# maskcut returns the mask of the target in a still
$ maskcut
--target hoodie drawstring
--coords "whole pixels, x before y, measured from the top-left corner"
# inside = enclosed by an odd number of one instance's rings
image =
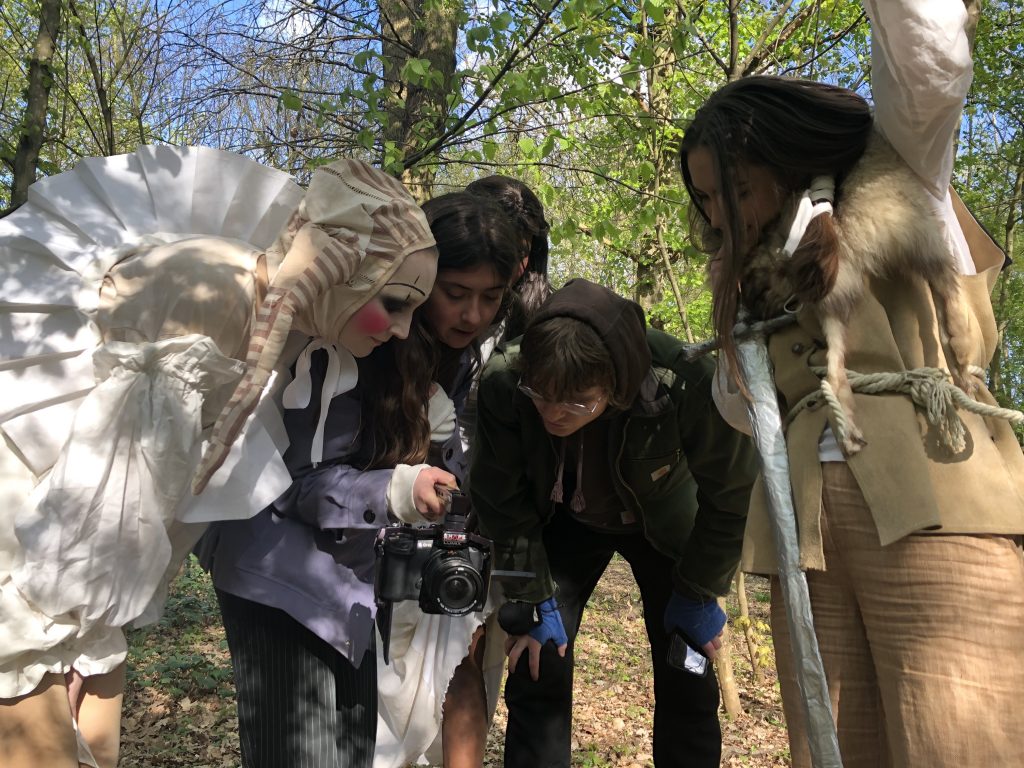
[[[581,432],[577,452],[577,459],[576,480],[575,489],[570,504],[570,508],[574,513],[579,514],[585,510],[586,504],[583,493],[583,458],[584,454],[583,445],[583,436]]]
[[[575,487],[570,504],[570,509],[577,514],[582,513],[586,508],[585,498],[582,489],[583,457],[583,436],[580,435],[577,457]],[[550,495],[550,500],[556,503],[563,503],[564,493],[564,484],[563,480],[565,461],[566,439],[562,437],[560,447],[556,479]]]
[[[550,500],[556,503],[562,503],[563,499],[563,474],[565,459],[565,440],[561,440],[556,480],[550,495]]]

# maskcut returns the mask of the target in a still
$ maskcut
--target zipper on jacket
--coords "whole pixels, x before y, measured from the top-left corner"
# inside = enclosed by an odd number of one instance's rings
[[[645,538],[647,538],[647,530],[645,516],[638,498],[633,490],[625,481],[621,473],[621,462],[625,450],[628,428],[632,420],[632,416],[627,416],[626,420],[623,426],[619,451],[615,461],[615,475],[619,485],[627,491],[635,504],[636,513],[640,521]]]

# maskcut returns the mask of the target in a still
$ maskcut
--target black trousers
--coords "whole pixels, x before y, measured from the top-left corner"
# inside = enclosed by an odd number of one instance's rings
[[[644,618],[652,654],[655,700],[653,744],[654,763],[660,768],[713,768],[720,764],[721,732],[718,716],[719,690],[713,671],[703,678],[675,669],[666,663],[669,639],[663,628],[664,611],[671,594],[671,559],[654,550],[642,533],[601,533],[574,521],[568,514],[558,511],[543,533],[552,574],[558,589],[560,612],[569,640],[566,656],[561,659],[552,643],[547,643],[542,650],[539,681],[530,679],[526,652],[506,681],[505,698],[509,715],[505,741],[505,767],[510,768],[566,768],[570,765],[573,669],[573,648],[586,603],[614,553],[619,553],[630,565],[642,597]]]
[[[372,768],[377,719],[375,643],[370,648],[357,668],[335,649],[284,612],[217,590],[232,661],[237,696],[242,765],[246,768]]]

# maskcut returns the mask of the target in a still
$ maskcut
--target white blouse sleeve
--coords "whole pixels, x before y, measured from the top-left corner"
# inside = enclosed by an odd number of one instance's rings
[[[972,81],[973,64],[966,32],[967,13],[961,0],[863,0],[872,25],[872,84],[876,125],[920,178],[933,200],[937,216],[945,223],[946,239],[963,273],[971,274],[976,271],[965,240],[953,212],[948,190],[953,168],[953,148],[961,122],[962,108]]]

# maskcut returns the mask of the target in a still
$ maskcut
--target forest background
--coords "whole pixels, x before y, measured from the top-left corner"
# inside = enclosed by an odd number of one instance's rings
[[[240,152],[306,181],[315,167],[340,155],[356,155],[401,176],[420,200],[464,185],[476,177],[497,172],[521,178],[538,191],[551,222],[553,282],[583,275],[640,301],[653,324],[692,342],[709,336],[710,297],[703,284],[706,259],[690,242],[676,147],[682,129],[705,98],[724,82],[760,72],[824,79],[870,93],[870,29],[859,2],[844,0],[0,0],[0,215],[20,205],[33,178],[68,170],[82,157],[130,152],[145,143],[197,144]],[[955,185],[983,225],[1018,263],[1024,168],[1024,11],[1015,0],[987,0],[979,16],[975,40],[975,77],[957,149]],[[990,386],[1003,404],[1020,409],[1024,400],[1024,276],[1012,266],[1003,273],[993,295],[1000,332],[999,349],[989,372]],[[967,0],[973,14],[981,4]]]

